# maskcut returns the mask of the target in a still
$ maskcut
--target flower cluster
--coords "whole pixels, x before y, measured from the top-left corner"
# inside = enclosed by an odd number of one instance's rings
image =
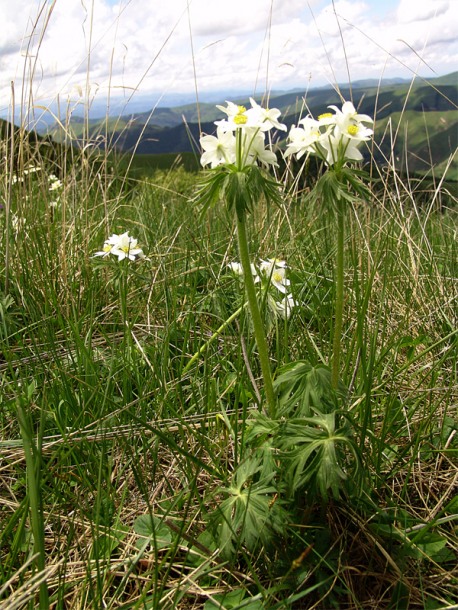
[[[48,191],[56,194],[56,198],[48,203],[51,208],[57,208],[60,202],[60,193],[63,186],[62,181],[53,174],[48,175]]]
[[[316,154],[324,160],[328,166],[349,161],[360,161],[363,157],[358,148],[361,142],[369,140],[374,131],[363,124],[372,123],[372,119],[368,115],[358,114],[352,103],[347,101],[343,103],[342,110],[333,105],[328,107],[335,113],[324,113],[315,120],[310,114],[299,122],[299,126],[292,126],[288,138],[289,142],[284,156],[296,155],[298,159],[306,153]]]
[[[38,172],[42,168],[31,166],[26,168],[25,168],[22,173],[22,177],[15,174],[12,177],[12,184],[21,183],[24,181],[24,177],[31,174]]]
[[[118,257],[118,262],[127,259],[133,261],[137,258],[146,258],[141,248],[139,248],[137,240],[130,236],[129,237],[128,231],[120,235],[114,234],[107,239],[104,244],[103,250],[95,253],[94,256],[99,256],[106,257],[111,254]]]
[[[267,167],[277,165],[276,155],[265,142],[267,132],[274,128],[285,131],[287,127],[278,121],[281,112],[277,109],[266,109],[257,104],[254,99],[250,98],[251,107],[248,111],[245,107],[228,101],[226,107],[217,105],[217,108],[226,114],[227,118],[215,122],[217,129],[216,136],[204,135],[199,139],[203,150],[201,161],[202,166],[210,165],[212,169],[221,165],[238,164],[240,168],[254,164],[258,162]]]
[[[298,302],[293,297],[289,291],[290,281],[286,276],[287,266],[286,261],[274,258],[274,259],[261,260],[258,265],[251,264],[251,270],[255,284],[261,284],[262,289],[266,291],[268,296],[267,303],[271,307],[272,311],[284,319],[288,319],[294,307],[298,306]],[[243,269],[241,264],[237,262],[230,262],[228,266],[233,274],[239,277],[243,277]],[[278,300],[278,291],[284,295],[282,299]],[[274,290],[270,290],[273,286]]]

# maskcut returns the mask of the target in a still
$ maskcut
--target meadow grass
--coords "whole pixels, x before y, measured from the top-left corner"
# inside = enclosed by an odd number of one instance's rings
[[[241,548],[234,562],[223,561],[206,533],[206,523],[221,499],[218,491],[243,457],[245,424],[261,393],[255,346],[244,308],[187,370],[189,359],[241,305],[241,288],[227,273],[227,263],[237,259],[235,227],[223,208],[211,210],[202,220],[192,202],[197,177],[178,168],[109,194],[99,178],[63,172],[58,204],[54,208],[46,167],[11,186],[9,232],[2,215],[2,245],[9,239],[8,291],[2,291],[1,314],[1,522],[1,607],[122,608],[243,608],[440,608],[456,603],[456,412],[457,390],[456,349],[456,212],[419,209],[408,191],[374,191],[373,199],[348,208],[345,215],[345,305],[341,376],[350,389],[348,406],[362,458],[364,485],[357,497],[342,497],[322,506],[297,497],[297,522],[290,524],[288,537],[253,554]],[[300,304],[287,324],[272,326],[268,337],[273,370],[297,358],[319,365],[330,360],[334,290],[335,225],[331,218],[295,191],[279,209],[260,205],[248,223],[252,257],[282,257],[288,261],[294,296]],[[148,259],[124,264],[91,258],[108,234],[127,230],[139,239]]]
[[[202,213],[195,201],[200,176],[179,165],[153,170],[150,158],[117,160],[108,150],[95,154],[89,141],[77,148],[56,145],[48,155],[41,142],[30,142],[24,130],[6,130],[2,141],[0,327],[0,609],[243,609],[433,609],[458,607],[457,534],[457,238],[456,195],[445,181],[453,160],[426,190],[420,177],[399,174],[384,138],[383,163],[370,162],[370,197],[356,199],[343,211],[344,295],[339,366],[340,377],[347,390],[338,412],[339,422],[352,428],[352,451],[341,451],[346,480],[339,495],[322,499],[307,488],[293,496],[288,507],[269,489],[249,484],[253,426],[266,401],[258,350],[241,282],[230,273],[228,264],[238,260],[237,226],[223,205]],[[270,316],[265,301],[260,301],[275,387],[295,361],[307,361],[304,369],[324,379],[334,349],[337,228],[334,216],[308,197],[316,177],[298,175],[299,164],[276,170],[283,189],[278,207],[261,200],[245,222],[252,262],[275,257],[287,261],[292,294],[298,305],[288,320]],[[110,234],[128,232],[138,240],[147,258],[133,261],[94,257]],[[284,521],[273,541],[245,526],[251,503],[267,503],[268,510],[284,509]],[[311,407],[321,406],[319,384],[308,388]],[[218,533],[229,531],[231,554],[218,546]],[[288,430],[288,417],[279,417],[275,424]],[[246,502],[246,513],[237,512],[237,502]],[[282,445],[273,459],[282,462]]]

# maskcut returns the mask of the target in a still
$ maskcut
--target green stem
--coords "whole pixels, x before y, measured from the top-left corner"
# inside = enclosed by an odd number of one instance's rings
[[[195,362],[208,348],[217,338],[233,320],[237,318],[245,307],[247,303],[245,303],[234,312],[213,334],[199,349],[191,358],[182,371],[182,375],[186,374]]]
[[[344,237],[345,239],[344,212],[343,207],[338,202],[337,207],[337,245],[336,268],[336,288],[335,305],[334,328],[333,344],[332,365],[332,386],[337,390],[339,379],[340,360],[341,348],[341,341],[343,318],[344,292]]]
[[[45,555],[44,526],[40,495],[40,480],[41,456],[37,448],[33,443],[31,426],[19,398],[17,404],[17,411],[18,421],[23,442],[24,451],[26,462],[26,471],[27,489],[30,509],[31,527],[33,535],[34,545],[34,553],[36,553],[36,565],[38,572],[43,573],[45,569]],[[40,582],[39,595],[39,607],[44,610],[49,608],[49,595],[46,581]]]
[[[245,219],[237,214],[237,232],[239,252],[244,274],[244,279],[247,296],[248,305],[250,310],[259,357],[264,384],[267,406],[267,411],[269,416],[274,419],[276,415],[276,403],[269,357],[267,341],[259,307],[251,267],[246,230]]]

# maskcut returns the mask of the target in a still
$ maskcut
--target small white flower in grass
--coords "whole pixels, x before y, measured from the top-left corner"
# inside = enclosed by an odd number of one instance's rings
[[[107,239],[104,244],[103,250],[95,253],[93,257],[98,256],[106,257],[111,254],[117,257],[119,262],[126,258],[132,261],[137,258],[146,258],[141,248],[138,247],[138,243],[136,239],[132,237],[127,232],[120,235],[114,234]]]
[[[32,174],[37,172],[42,170],[40,169],[42,168],[38,167],[31,166],[29,167],[24,169],[23,174],[26,175]]]
[[[235,147],[235,136],[230,132],[226,132],[218,126],[216,137],[211,135],[205,135],[200,138],[200,143],[204,152],[201,157],[201,162],[202,166],[210,165],[212,169],[224,163],[234,163],[236,154]]]
[[[240,277],[243,277],[243,267],[241,263],[233,261],[227,264],[233,274]],[[254,264],[250,265],[252,276],[253,274],[254,282],[256,283],[260,282],[260,279],[256,268]]]
[[[233,274],[240,276],[244,275],[243,274],[243,268],[241,264],[241,263],[234,261],[227,264]]]
[[[48,190],[52,192],[59,189],[63,187],[61,180],[57,178],[54,174],[50,174],[48,177],[49,185]]]
[[[288,319],[290,316],[294,307],[296,307],[300,304],[294,300],[292,294],[286,294],[284,298],[279,302],[275,302],[276,310],[279,315],[284,319]]]
[[[271,271],[272,267],[276,267],[285,269],[287,268],[287,264],[285,260],[277,258],[270,258],[266,260],[261,259],[260,268],[263,271]]]
[[[288,291],[288,287],[291,281],[286,278],[286,270],[287,266],[285,260],[275,259],[267,259],[266,261],[262,260],[260,264],[260,270],[271,283],[275,287],[285,295]]]

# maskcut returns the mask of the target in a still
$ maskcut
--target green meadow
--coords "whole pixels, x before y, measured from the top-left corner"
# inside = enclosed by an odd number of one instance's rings
[[[458,607],[457,532],[458,511],[457,222],[455,162],[451,156],[437,176],[423,161],[409,174],[380,146],[382,157],[368,144],[366,192],[355,192],[342,209],[341,226],[315,186],[324,167],[292,160],[273,169],[277,199],[275,206],[261,195],[245,219],[251,261],[284,260],[294,304],[290,316],[274,315],[266,292],[258,292],[278,413],[266,415],[265,376],[242,281],[230,268],[240,257],[235,216],[220,199],[206,211],[199,202],[204,173],[195,155],[122,156],[33,139],[5,124],[2,132],[0,328],[0,609],[270,609],[449,609]],[[109,237],[127,232],[146,256],[118,259],[102,248]],[[343,236],[343,328],[336,332],[339,236]],[[328,383],[337,332],[340,338],[339,384]],[[445,141],[435,136],[450,125],[427,123],[430,154]],[[385,142],[389,136],[388,119],[381,119]]]

